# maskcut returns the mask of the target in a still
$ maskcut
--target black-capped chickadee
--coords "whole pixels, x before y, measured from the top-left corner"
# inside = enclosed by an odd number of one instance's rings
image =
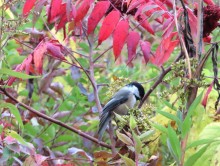
[[[101,116],[99,126],[98,135],[98,139],[101,140],[104,132],[106,129],[109,123],[114,112],[120,115],[125,115],[127,114],[129,109],[133,108],[137,100],[141,100],[143,97],[145,93],[143,86],[140,83],[136,82],[131,82],[122,88],[117,92],[116,93],[104,107]]]

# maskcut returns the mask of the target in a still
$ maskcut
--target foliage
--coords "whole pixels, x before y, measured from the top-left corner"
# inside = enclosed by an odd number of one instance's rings
[[[19,1],[0,1],[0,37],[0,110],[1,114],[0,123],[0,165],[121,165],[177,165],[181,166],[214,165],[219,162],[219,115],[220,85],[218,79],[218,56],[220,8],[211,0],[195,3],[185,0],[171,2],[170,0],[129,0],[125,1],[109,0],[50,0],[26,0],[25,2]],[[97,138],[97,130],[102,107],[112,96],[116,91],[131,81],[137,81],[143,83],[146,93],[142,101],[126,115],[122,116],[115,114],[113,129],[109,128],[101,142]]]

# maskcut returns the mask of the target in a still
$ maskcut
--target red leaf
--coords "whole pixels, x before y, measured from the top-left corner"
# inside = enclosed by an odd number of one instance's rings
[[[92,33],[93,33],[93,32],[95,29],[97,25],[106,12],[110,5],[110,2],[108,1],[99,1],[95,6],[91,14],[88,19],[88,32],[87,30],[88,35]]]
[[[168,38],[164,38],[161,42],[156,51],[155,55],[150,58],[151,62],[157,66],[159,66],[159,67],[163,65],[169,58],[174,49],[177,45],[179,42],[179,40],[171,41],[172,38],[176,36],[177,36],[177,32],[173,32]]]
[[[47,50],[53,57],[63,60],[65,60],[63,53],[62,54],[61,49],[62,45],[58,44],[54,44],[54,43],[49,42],[45,45],[47,45]]]
[[[172,32],[174,28],[175,24],[174,18],[171,17],[171,18],[166,21],[163,26],[163,30],[165,27],[165,30],[162,36],[164,38],[165,38],[169,37]]]
[[[25,70],[27,75],[28,74],[30,73],[30,68],[32,61],[32,54],[31,54],[26,58],[25,58],[23,62],[19,65],[16,67],[15,71],[20,72],[24,71]],[[8,86],[11,86],[16,79],[16,77],[10,77],[7,83]]]
[[[37,0],[26,0],[26,1],[23,8],[23,16],[28,16],[29,13],[32,8],[33,8],[36,1]]]
[[[143,15],[140,15],[138,21],[143,28],[147,30],[150,34],[154,35],[155,34],[154,31],[151,26],[147,20],[147,17]]]
[[[48,13],[48,22],[51,23],[55,21],[56,21],[56,20],[60,14],[60,18],[61,16],[66,14],[66,4],[62,4],[62,0],[52,0],[51,3]]]
[[[141,41],[140,45],[141,47],[141,49],[143,53],[144,59],[146,63],[147,64],[150,58],[151,45],[150,42],[146,41]]]
[[[25,66],[25,64],[23,63],[19,65],[18,65],[15,70],[16,72],[20,72],[24,70]],[[10,77],[7,83],[8,86],[11,86],[16,79],[16,77]]]
[[[190,29],[191,29],[192,38],[195,40],[197,36],[197,18],[194,14],[190,9],[187,9],[189,18]]]
[[[68,22],[73,20],[73,16],[72,18],[73,15],[75,18],[76,13],[76,9],[74,5],[72,4],[72,0],[66,0],[66,12],[67,20]]]
[[[36,69],[36,71],[40,74],[42,74],[43,61],[44,55],[47,50],[47,47],[44,41],[40,42],[39,44],[35,49],[33,53],[34,62]]]
[[[213,87],[214,83],[213,81],[208,88],[205,94],[201,104],[206,108],[208,97]]]
[[[120,12],[117,10],[113,10],[115,11],[110,12],[106,17],[103,22],[99,32],[98,42],[98,46],[99,45],[105,40],[109,37],[114,30],[116,26],[119,21],[120,17]]]
[[[145,3],[145,0],[132,0],[127,11],[128,14],[129,12],[130,11],[138,7],[140,4]]]
[[[203,42],[208,43],[210,43],[212,39],[212,37],[208,36],[204,38],[203,37]]]
[[[113,51],[115,56],[115,60],[117,60],[117,59],[120,55],[125,42],[127,37],[129,28],[129,24],[127,20],[121,20],[118,24],[114,32],[113,37]]]
[[[72,9],[69,14],[65,13],[67,14],[63,15],[62,16],[60,19],[59,23],[57,23],[55,27],[56,27],[56,31],[58,31],[60,29],[64,28],[64,27],[68,21],[73,20],[74,16],[75,18],[76,13],[75,6],[72,6]]]
[[[127,65],[128,64],[134,59],[134,58],[136,54],[136,49],[140,39],[140,37],[139,33],[135,32],[136,31],[131,31],[128,36],[127,41],[128,57]]]
[[[162,36],[164,37],[162,38],[168,38],[172,32],[175,26],[175,22],[173,17],[171,17],[164,23],[163,28],[164,30],[165,28],[165,30]],[[183,9],[183,8],[181,8],[178,10],[177,17],[178,19],[181,13],[182,15]]]
[[[34,157],[35,160],[34,160],[36,163],[36,165],[40,165],[44,162],[42,161],[45,161],[48,157],[40,155],[41,154],[35,154]]]
[[[84,18],[88,11],[90,7],[90,5],[93,0],[84,0],[81,5],[77,10],[75,20],[75,24],[76,24]]]
[[[204,0],[205,3],[209,5],[215,5],[215,3],[211,0]]]

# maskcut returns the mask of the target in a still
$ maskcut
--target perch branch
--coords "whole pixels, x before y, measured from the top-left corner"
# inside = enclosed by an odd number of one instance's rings
[[[143,98],[140,103],[138,107],[138,109],[139,107],[140,109],[145,101],[156,88],[162,81],[166,74],[170,72],[171,70],[171,66],[166,69],[162,69],[162,71],[160,75],[157,80],[149,90],[148,90]],[[179,61],[180,57],[181,59],[182,53],[179,54],[179,55],[174,62],[175,62]]]
[[[87,139],[93,142],[109,149],[112,149],[110,148],[112,147],[107,144],[103,142],[101,142],[97,139],[73,127],[71,127],[60,121],[56,119],[50,117],[40,112],[39,112],[31,107],[30,107],[27,105],[21,102],[20,102],[15,98],[8,93],[4,88],[0,87],[0,90],[8,97],[21,106],[25,108],[39,117],[40,117],[54,123],[67,129]]]

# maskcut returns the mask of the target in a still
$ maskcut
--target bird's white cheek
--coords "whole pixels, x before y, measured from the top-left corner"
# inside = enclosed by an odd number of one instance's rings
[[[134,95],[132,95],[134,94],[130,95],[128,101],[126,103],[129,108],[133,108],[136,102],[136,99]]]

